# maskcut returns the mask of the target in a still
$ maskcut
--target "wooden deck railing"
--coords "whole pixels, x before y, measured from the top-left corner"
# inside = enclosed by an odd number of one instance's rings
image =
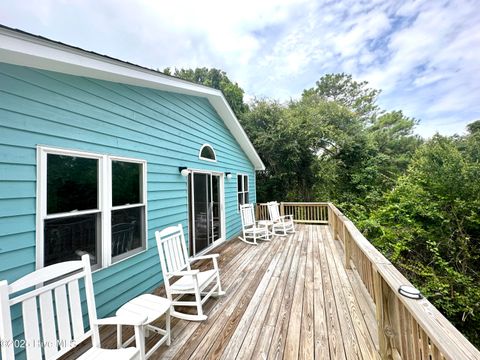
[[[354,268],[367,289],[376,308],[376,316],[379,334],[380,353],[383,359],[450,359],[454,360],[467,359],[480,359],[480,352],[425,298],[418,300],[409,299],[399,294],[397,289],[402,285],[413,286],[361,233],[351,221],[340,212],[333,204],[329,204],[328,221],[332,235],[343,244],[345,259],[344,263],[346,268]]]
[[[269,215],[267,205],[266,203],[258,203],[257,202],[255,212],[257,221],[258,220],[267,220],[269,219]]]
[[[295,202],[280,202],[280,211],[281,215],[293,215],[294,221],[298,223],[324,224],[328,224],[328,214],[329,204],[325,202],[297,203]],[[256,210],[257,220],[265,220],[269,219],[268,211],[266,203],[256,204]]]
[[[413,286],[361,233],[349,219],[345,216],[331,203],[280,203],[281,214],[292,214],[296,222],[324,224],[328,224],[334,239],[340,241],[344,250],[344,266],[355,271],[365,286],[376,309],[376,317],[378,328],[380,352],[382,359],[424,359],[435,360],[450,359],[454,360],[471,359],[480,359],[480,353],[427,299],[415,300],[407,298],[399,294],[398,290],[401,285]],[[261,220],[269,218],[266,204],[257,204],[256,210],[257,218]]]

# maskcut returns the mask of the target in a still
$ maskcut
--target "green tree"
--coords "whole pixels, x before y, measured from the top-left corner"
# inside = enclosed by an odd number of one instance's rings
[[[299,191],[297,174],[305,174],[308,170],[308,154],[303,143],[304,139],[298,131],[297,125],[288,114],[288,108],[277,102],[266,100],[255,100],[251,105],[249,112],[242,117],[243,126],[250,137],[266,166],[266,171],[257,174],[257,196],[259,202],[275,199],[286,200],[290,193]]]
[[[317,200],[328,199],[337,203],[349,215],[356,219],[368,216],[368,212],[381,200],[383,192],[391,188],[400,174],[404,171],[415,149],[421,141],[418,136],[413,135],[413,130],[418,121],[407,117],[400,111],[386,113],[380,109],[376,102],[380,90],[369,88],[367,82],[357,82],[349,75],[343,74],[328,74],[320,78],[315,87],[304,91],[300,102],[303,108],[308,107],[315,109],[317,104],[324,103],[335,104],[343,109],[343,114],[349,111],[349,116],[338,116],[339,112],[331,112],[323,117],[323,121],[318,123],[319,128],[323,128],[322,141],[326,146],[318,152],[318,166],[317,181],[315,185]],[[305,113],[316,113],[315,110]],[[328,175],[324,170],[328,168]]]
[[[382,193],[392,188],[399,176],[405,172],[418,146],[423,142],[421,138],[413,133],[415,126],[419,123],[415,119],[407,117],[400,111],[391,111],[393,112],[384,113],[373,120],[372,125],[367,128],[368,136],[374,149],[373,156],[376,157],[376,167],[377,175],[376,180],[371,184]]]
[[[313,94],[318,95],[327,101],[335,101],[345,106],[354,112],[363,120],[370,120],[377,115],[379,108],[376,103],[380,90],[368,88],[368,81],[358,82],[352,79],[352,75],[341,73],[336,74],[327,74],[321,77],[314,88],[304,90],[302,97],[307,97]]]
[[[467,127],[468,132],[471,134],[475,134],[479,132],[480,132],[480,120],[477,120],[473,122],[468,124]]]
[[[351,215],[355,213],[357,218],[361,215],[366,216],[373,203],[377,203],[382,197],[383,192],[391,188],[400,174],[405,170],[409,160],[420,140],[412,134],[417,121],[406,117],[399,111],[373,116],[374,112],[379,112],[375,100],[378,91],[366,87],[367,83],[356,83],[351,77],[344,74],[332,74],[322,77],[317,83],[317,89],[306,90],[300,99],[283,104],[266,100],[257,100],[252,104],[250,112],[242,117],[242,123],[267,167],[267,171],[257,177],[258,199],[265,202],[271,196],[280,199],[296,201],[327,200],[334,201]],[[359,114],[359,108],[368,110],[369,121],[365,120],[366,113]],[[344,97],[340,95],[341,91],[349,91]]]
[[[244,102],[243,98],[244,94],[244,90],[236,83],[232,82],[224,71],[218,69],[212,68],[211,69],[203,67],[204,68],[188,69],[179,69],[175,68],[172,73],[172,68],[164,68],[163,73],[200,84],[214,88],[222,91],[226,99],[236,116],[239,117],[247,111],[248,111],[248,106]]]
[[[425,294],[470,340],[479,345],[476,335],[480,324],[480,219],[477,212],[480,207],[480,184],[477,179],[480,174],[480,163],[469,154],[459,150],[458,142],[471,141],[470,137],[459,140],[437,136],[418,148],[404,176],[400,177],[394,189],[386,194],[384,205],[373,211],[369,220],[360,224],[368,238]]]

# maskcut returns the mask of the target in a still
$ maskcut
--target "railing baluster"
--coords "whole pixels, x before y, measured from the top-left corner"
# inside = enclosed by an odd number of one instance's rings
[[[347,230],[347,232],[345,234],[345,246],[344,250],[345,260],[345,268],[347,269],[351,269],[350,261],[351,257],[351,237]]]
[[[404,330],[406,333],[406,345],[405,354],[402,355],[407,359],[413,359],[414,357],[414,342],[412,330],[412,323],[411,316],[407,309],[403,305],[403,309],[404,317],[403,315],[404,326]]]
[[[422,352],[422,357],[425,359],[429,359],[429,343],[428,345],[429,340],[428,337],[422,328],[420,331],[421,336]]]
[[[374,272],[374,283],[376,298],[377,299],[376,306],[376,316],[378,332],[379,348],[380,355],[382,359],[387,359],[388,355],[387,348],[388,340],[384,330],[385,328],[384,313],[385,315],[384,303],[383,284],[383,280],[376,270]]]

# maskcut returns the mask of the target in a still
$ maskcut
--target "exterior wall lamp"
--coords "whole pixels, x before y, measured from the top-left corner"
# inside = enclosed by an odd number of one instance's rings
[[[186,177],[188,176],[190,172],[187,167],[179,167],[179,172],[182,176]]]
[[[226,172],[225,174],[227,179],[229,180],[233,177],[232,176],[231,172]]]

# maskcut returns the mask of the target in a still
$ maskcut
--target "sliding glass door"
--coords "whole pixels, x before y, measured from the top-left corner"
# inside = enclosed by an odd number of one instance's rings
[[[192,172],[189,176],[189,222],[190,255],[193,256],[201,252],[215,243],[222,240],[222,198],[222,183],[223,177],[217,174],[198,172]]]

